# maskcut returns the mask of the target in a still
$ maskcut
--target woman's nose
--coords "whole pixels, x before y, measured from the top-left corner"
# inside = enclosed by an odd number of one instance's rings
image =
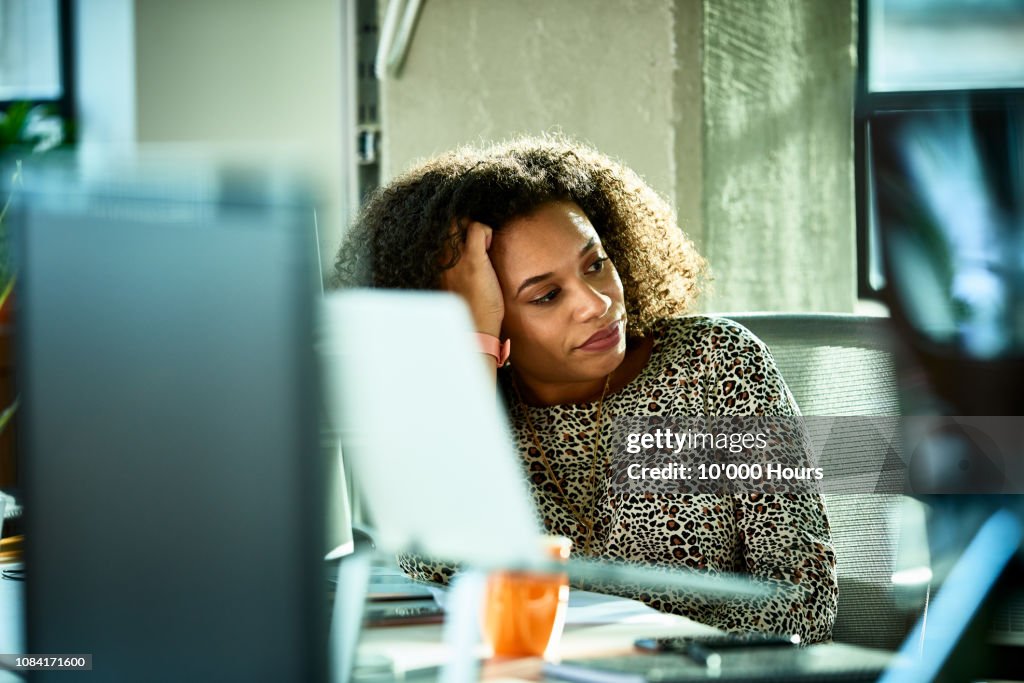
[[[579,283],[576,305],[574,311],[576,319],[582,322],[603,317],[611,307],[612,301],[610,296],[593,287],[588,283]]]

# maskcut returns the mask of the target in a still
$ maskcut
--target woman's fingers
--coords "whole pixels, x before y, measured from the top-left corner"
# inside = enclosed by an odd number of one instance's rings
[[[442,287],[463,297],[469,305],[477,330],[497,335],[504,315],[504,303],[498,279],[488,254],[494,231],[485,224],[474,221],[467,226],[465,239],[458,262],[451,268],[442,272],[441,279]]]
[[[467,229],[466,244],[467,250],[474,255],[486,254],[489,250],[493,233],[493,229],[482,223],[474,221],[470,223]]]

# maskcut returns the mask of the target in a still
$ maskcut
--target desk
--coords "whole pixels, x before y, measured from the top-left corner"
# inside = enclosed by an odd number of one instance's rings
[[[557,650],[557,657],[565,659],[623,654],[633,651],[633,643],[637,638],[682,635],[702,635],[720,633],[717,629],[682,617],[658,612],[636,601],[573,590],[570,595],[570,607],[565,628]],[[363,629],[358,649],[359,655],[384,656],[393,662],[396,673],[425,667],[441,665],[449,657],[449,650],[442,640],[442,624],[384,627]],[[482,678],[492,681],[540,681],[543,659],[536,657],[525,658],[490,658],[483,663]],[[486,647],[481,644],[476,654],[481,658],[487,655]]]
[[[568,659],[624,654],[633,650],[633,641],[640,637],[657,637],[679,635],[703,635],[717,633],[716,629],[679,616],[662,614],[631,601],[609,598],[609,603],[594,610],[594,603],[580,605],[580,593],[574,593],[576,614],[571,613],[558,648],[558,657]],[[384,655],[393,660],[396,673],[445,663],[449,653],[442,640],[442,624],[365,629],[361,635],[359,654]],[[24,582],[1,580],[0,585],[0,653],[24,653]],[[484,663],[481,677],[489,681],[536,681],[541,679],[542,659],[535,658],[491,659]],[[25,679],[11,672],[0,671],[0,683],[22,683]],[[477,653],[481,658],[486,654],[482,645]]]
[[[570,658],[629,652],[637,637],[672,635],[695,635],[718,632],[714,628],[680,617],[661,613],[635,601],[572,590],[567,623],[559,647],[559,656]],[[442,624],[363,629],[358,652],[388,656],[394,663],[396,672],[442,664],[448,658],[448,651],[442,640]],[[0,653],[11,654],[24,653],[24,581],[0,580]],[[539,657],[517,659],[490,659],[484,666],[483,677],[492,680],[539,680],[542,661]],[[10,672],[0,671],[0,683],[20,683],[25,679]],[[486,653],[482,644],[478,655],[483,657]],[[20,565],[6,564],[3,568],[13,568]]]

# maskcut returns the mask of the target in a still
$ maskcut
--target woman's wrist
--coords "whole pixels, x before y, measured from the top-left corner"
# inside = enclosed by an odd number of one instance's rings
[[[474,328],[477,333],[486,334],[500,338],[502,320],[502,316],[488,315],[473,315]]]
[[[502,367],[507,361],[510,351],[510,340],[507,339],[503,342],[495,335],[477,332],[474,336],[476,340],[479,350],[483,353],[493,357],[497,367]]]

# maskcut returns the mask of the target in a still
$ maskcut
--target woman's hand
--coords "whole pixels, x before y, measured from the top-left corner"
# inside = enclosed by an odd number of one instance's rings
[[[441,285],[445,290],[460,295],[468,304],[474,321],[475,329],[479,332],[499,336],[504,313],[504,302],[497,275],[488,255],[493,233],[492,228],[482,223],[473,221],[469,224],[459,260],[452,268],[442,271],[441,276]],[[457,230],[457,226],[453,226],[453,230]]]

